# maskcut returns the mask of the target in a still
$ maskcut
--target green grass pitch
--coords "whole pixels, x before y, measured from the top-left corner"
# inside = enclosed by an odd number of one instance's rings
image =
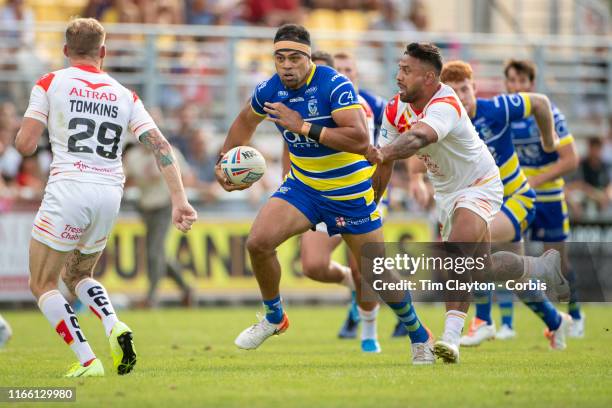
[[[255,319],[255,308],[206,308],[194,310],[120,311],[119,315],[134,331],[139,360],[136,369],[130,375],[121,377],[114,373],[101,323],[89,312],[80,316],[81,328],[106,367],[106,378],[63,379],[62,375],[74,360],[72,353],[61,341],[39,311],[3,312],[4,317],[13,325],[14,338],[0,353],[0,386],[77,386],[77,406],[106,407],[174,407],[209,406],[274,407],[293,406],[316,407],[325,406],[430,407],[572,407],[612,407],[612,306],[592,305],[585,307],[587,318],[587,337],[581,340],[570,340],[566,352],[551,352],[542,334],[542,324],[522,304],[516,307],[516,327],[520,336],[511,342],[491,341],[476,349],[463,348],[460,365],[410,366],[409,340],[389,338],[395,318],[389,310],[381,309],[379,331],[383,353],[378,355],[365,355],[360,352],[358,340],[337,340],[336,333],[346,309],[338,307],[292,307],[286,307],[292,325],[285,335],[269,339],[258,351],[238,351],[233,344],[234,337]],[[422,319],[436,334],[440,334],[443,322],[442,306],[421,306],[418,310]],[[54,407],[76,405],[53,403]],[[29,403],[37,408],[46,404]]]

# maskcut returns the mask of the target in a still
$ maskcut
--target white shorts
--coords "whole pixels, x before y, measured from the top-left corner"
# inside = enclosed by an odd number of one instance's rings
[[[379,213],[381,217],[381,222],[384,222],[384,218],[385,218],[388,212],[388,203],[381,200],[378,204],[377,208]],[[314,231],[322,232],[327,233],[327,227],[325,223],[326,222],[321,222],[315,225]],[[341,234],[337,234],[335,235],[339,235]]]
[[[497,213],[500,211],[503,200],[503,185],[499,177],[495,177],[490,181],[483,185],[468,187],[449,194],[441,195],[436,195],[435,199],[437,208],[439,222],[441,226],[440,231],[443,241],[447,241],[450,235],[451,231],[454,211],[458,208],[466,208],[472,211],[481,217],[489,225]]]
[[[70,251],[77,249],[83,253],[88,254],[103,251],[119,211],[123,190],[121,186],[87,183],[65,180],[59,180],[47,185],[42,203],[34,221],[31,237],[57,251]]]

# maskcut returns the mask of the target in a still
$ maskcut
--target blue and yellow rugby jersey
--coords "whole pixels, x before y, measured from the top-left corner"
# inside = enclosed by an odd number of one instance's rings
[[[471,119],[480,137],[486,144],[492,154],[499,169],[501,178],[504,185],[504,198],[517,194],[523,194],[531,189],[519,164],[519,160],[514,148],[511,132],[511,122],[517,120],[528,117],[531,113],[531,104],[528,96],[524,94],[501,94],[492,99],[486,99],[478,98],[475,116]]]
[[[508,217],[515,227],[515,235],[513,241],[520,241],[522,235],[532,222],[535,216],[535,192],[528,183],[527,179],[520,166],[517,154],[514,148],[510,127],[512,121],[528,117],[531,113],[531,104],[528,96],[524,94],[503,94],[491,99],[477,98],[476,113],[472,121],[480,137],[486,144],[492,154],[499,169],[504,189],[504,202],[501,209]]]
[[[527,118],[512,122],[511,129],[513,141],[519,160],[521,166],[527,176],[534,176],[547,172],[552,165],[560,158],[557,152],[547,153],[542,149],[540,132],[534,117]],[[545,202],[561,201],[564,197],[563,192],[564,182],[563,178],[558,178],[545,183],[536,188],[536,201]],[[560,139],[560,146],[564,146],[574,142],[574,138],[568,129],[564,114],[553,104],[552,109],[554,117],[555,130]]]
[[[277,127],[288,145],[291,167],[289,177],[317,191],[324,197],[334,200],[350,200],[363,197],[369,205],[373,200],[374,194],[370,184],[374,168],[362,155],[334,150],[302,135],[291,132],[277,124]],[[305,85],[296,90],[285,88],[277,74],[257,86],[251,99],[251,106],[256,115],[267,116],[263,108],[265,102],[281,102],[299,113],[305,121],[331,128],[337,127],[331,113],[347,109],[362,109],[352,83],[344,76],[327,66],[317,66],[313,64],[311,72]]]

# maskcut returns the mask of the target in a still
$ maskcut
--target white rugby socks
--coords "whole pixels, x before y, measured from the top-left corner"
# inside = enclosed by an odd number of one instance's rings
[[[361,340],[373,339],[377,339],[377,317],[380,306],[377,304],[375,308],[370,311],[366,311],[358,307],[358,310],[362,325],[361,330]]]
[[[55,330],[70,347],[77,357],[82,366],[86,366],[96,357],[79,327],[78,320],[71,307],[58,290],[52,290],[43,294],[38,301],[38,305],[40,309]]]
[[[450,310],[446,312],[445,329],[442,338],[446,341],[450,342],[458,346],[460,342],[461,335],[464,325],[467,314],[463,312],[456,310]]]
[[[342,265],[334,261],[331,261],[333,267],[336,267],[342,270],[344,276],[340,284],[346,287],[351,291],[355,291],[355,284],[352,276],[352,272],[350,268],[347,266]]]
[[[83,304],[87,305],[92,312],[101,320],[105,330],[106,335],[109,336],[113,327],[118,320],[117,316],[106,291],[102,284],[91,278],[85,278],[78,283],[75,288],[76,294]]]

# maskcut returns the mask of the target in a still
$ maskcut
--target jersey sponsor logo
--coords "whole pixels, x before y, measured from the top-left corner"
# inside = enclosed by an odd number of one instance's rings
[[[291,132],[285,129],[283,132],[283,136],[288,143],[294,147],[301,147],[306,148],[313,147],[317,147],[320,145],[315,141],[305,136]]]
[[[331,82],[333,82],[339,78],[347,78],[343,75],[341,74],[337,74],[335,75],[331,78]]]
[[[319,115],[318,107],[318,103],[317,99],[313,98],[308,101],[308,106],[309,116],[315,116]]]
[[[310,95],[315,93],[318,89],[318,87],[316,86],[314,86],[307,89],[306,88],[305,95]]]
[[[291,189],[291,187],[281,186],[278,190],[279,193],[284,194],[288,193]]]
[[[89,98],[99,100],[111,101],[112,102],[117,101],[117,95],[111,92],[105,92],[91,91],[88,89],[73,87],[69,93],[69,96],[77,96],[85,98]]]
[[[90,89],[96,90],[103,87],[108,86],[110,86],[110,84],[104,83],[93,83],[83,79],[77,78],[71,78],[82,82],[86,85],[87,88],[92,88]]]
[[[80,161],[73,163],[73,166],[77,168],[80,172],[83,172],[89,170],[100,173],[113,173],[113,169],[102,168],[93,166],[89,166],[88,164],[81,162],[83,161]]]
[[[346,106],[352,104],[355,98],[352,92],[353,91],[346,91],[342,93],[341,94],[338,100],[338,104],[342,106]]]
[[[290,94],[286,91],[280,90],[282,91],[278,91],[277,95],[280,97],[286,97]]]
[[[295,97],[297,98],[293,98],[289,100],[290,103],[303,102],[304,100],[304,98],[302,97]]]

